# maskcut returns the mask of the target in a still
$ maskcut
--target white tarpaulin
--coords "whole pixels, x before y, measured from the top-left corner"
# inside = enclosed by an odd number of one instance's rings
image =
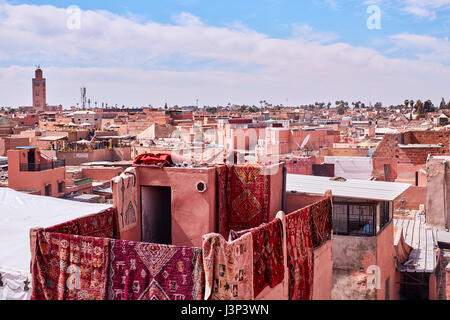
[[[24,277],[28,277],[31,283],[31,278],[29,277],[31,256],[30,249],[30,239],[29,235],[30,229],[40,227],[44,228],[49,227],[75,219],[83,216],[96,213],[112,206],[110,205],[85,203],[55,198],[25,194],[6,188],[0,188],[0,279],[4,289],[0,288],[0,299],[13,299],[22,297],[26,299],[27,297],[13,290],[20,284],[24,286]],[[5,288],[5,281],[8,285],[8,289]]]
[[[348,179],[368,180],[372,177],[373,165],[372,158],[368,157],[357,157],[335,156],[324,156],[324,162],[330,164],[335,164],[335,177],[342,177]]]

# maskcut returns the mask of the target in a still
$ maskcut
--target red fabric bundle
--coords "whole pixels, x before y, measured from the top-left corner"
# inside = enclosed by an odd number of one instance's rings
[[[136,157],[133,163],[133,166],[145,166],[158,168],[167,167],[171,167],[175,166],[175,162],[180,163],[184,162],[181,158],[168,154],[160,154],[146,153],[140,155]]]

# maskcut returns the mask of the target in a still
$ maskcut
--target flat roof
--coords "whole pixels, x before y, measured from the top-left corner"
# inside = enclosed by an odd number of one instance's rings
[[[411,184],[390,182],[386,182],[365,180],[348,179],[345,181],[333,181],[328,177],[324,177],[303,175],[287,174],[287,179],[286,190],[302,193],[317,194],[323,195],[328,190],[332,191],[333,196],[358,199],[365,199],[387,201],[392,201],[395,199],[411,186]]]
[[[398,144],[398,147],[401,148],[441,148],[445,147],[443,145],[435,144],[402,144]]]
[[[399,271],[406,272],[430,273],[434,272],[437,265],[437,257],[436,253],[437,245],[436,229],[428,226],[426,224],[424,215],[416,214],[415,219],[398,219],[394,218],[394,226],[397,227],[402,228],[405,242],[413,248],[408,259],[404,264],[399,266]]]
[[[55,141],[65,139],[67,139],[67,136],[48,136],[40,138],[37,140],[42,141]]]

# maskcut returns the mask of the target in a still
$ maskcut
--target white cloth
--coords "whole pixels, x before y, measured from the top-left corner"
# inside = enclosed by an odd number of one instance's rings
[[[74,201],[42,196],[30,195],[6,188],[0,188],[0,267],[15,271],[27,273],[30,272],[30,262],[31,258],[30,247],[30,238],[29,233],[31,228],[46,228],[84,216],[97,213],[112,206],[110,205],[85,203]]]
[[[31,296],[31,286],[32,282],[31,275],[28,273],[16,271],[9,270],[5,268],[0,267],[0,300],[30,300]]]

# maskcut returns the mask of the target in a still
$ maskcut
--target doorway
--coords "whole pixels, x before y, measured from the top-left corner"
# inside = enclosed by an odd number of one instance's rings
[[[172,242],[172,224],[171,201],[171,187],[163,187],[143,186],[141,189],[142,235],[142,241],[145,242],[170,245]]]

